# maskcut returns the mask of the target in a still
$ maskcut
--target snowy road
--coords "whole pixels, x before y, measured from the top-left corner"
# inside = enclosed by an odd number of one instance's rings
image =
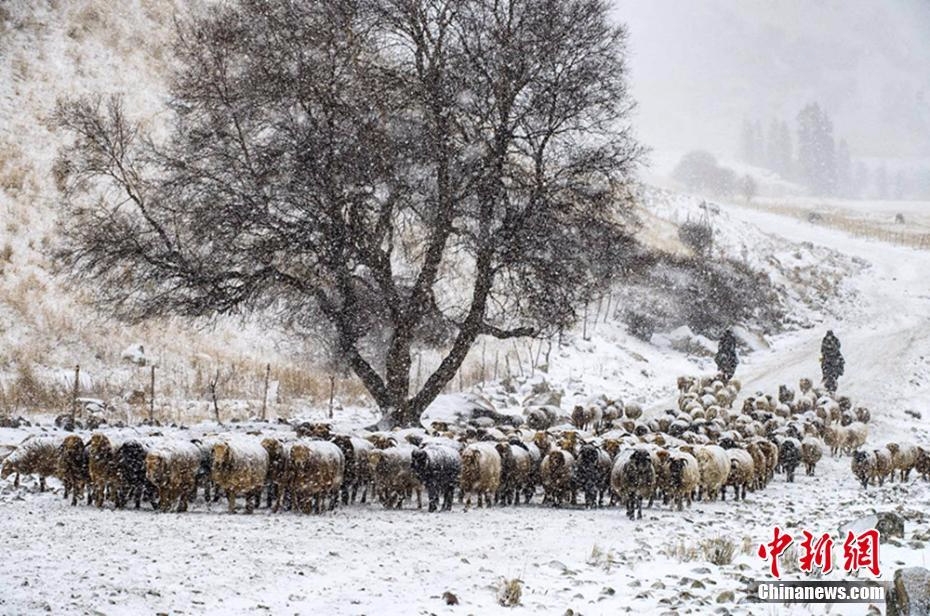
[[[903,408],[928,409],[927,401],[930,394],[930,252],[896,246],[875,240],[862,239],[788,218],[737,207],[729,207],[728,212],[733,216],[756,225],[767,232],[794,241],[805,241],[823,245],[864,261],[869,267],[846,282],[856,297],[853,308],[840,320],[826,320],[821,326],[788,334],[774,340],[770,351],[757,353],[747,359],[739,373],[749,390],[774,391],[780,383],[796,384],[800,377],[819,377],[820,340],[827,329],[833,329],[842,342],[847,374],[840,381],[842,390],[876,411],[879,419],[897,419]]]

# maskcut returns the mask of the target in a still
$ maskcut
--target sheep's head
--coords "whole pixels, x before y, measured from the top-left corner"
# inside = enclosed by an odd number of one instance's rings
[[[273,438],[266,438],[261,441],[261,444],[268,454],[270,462],[271,461],[277,460],[283,457],[283,446],[281,442]]]
[[[376,471],[384,456],[383,451],[379,449],[375,449],[368,452],[368,461],[369,467],[372,473]]]
[[[153,454],[149,454],[145,461],[147,478],[155,485],[161,485],[165,483],[167,478],[167,467],[166,462],[161,456]]]
[[[225,443],[219,443],[214,445],[213,450],[213,464],[212,468],[215,470],[221,470],[226,468],[232,464],[232,454],[230,446]]]
[[[574,408],[571,414],[572,421],[576,426],[581,427],[585,422],[586,414],[583,407],[577,404]]]
[[[615,458],[620,449],[620,441],[613,439],[606,439],[603,444],[604,449],[612,459]]]
[[[648,451],[644,449],[638,448],[633,451],[630,457],[631,461],[640,466],[645,465],[651,465],[651,457]]]
[[[587,465],[592,465],[596,463],[598,458],[598,451],[596,447],[592,445],[584,445],[579,452],[579,462],[583,463]]]
[[[0,468],[0,479],[5,479],[11,475],[15,470],[15,466],[12,461],[6,460]]]
[[[539,448],[541,452],[545,453],[549,449],[551,445],[551,441],[549,436],[546,432],[542,431],[537,431],[533,438],[534,444]]]
[[[426,471],[429,465],[428,456],[427,452],[421,449],[415,449],[411,455],[412,459],[411,463],[412,467],[415,472],[421,472]]]
[[[900,450],[900,446],[896,443],[888,443],[890,444],[886,444],[886,449],[887,449],[891,452],[892,456],[897,455],[898,451]]]
[[[93,434],[89,442],[89,448],[92,453],[101,453],[109,450],[110,446],[109,440],[105,434],[97,432]]]

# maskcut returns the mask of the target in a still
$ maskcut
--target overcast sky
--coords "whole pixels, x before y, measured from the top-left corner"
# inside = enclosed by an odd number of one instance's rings
[[[727,159],[735,155],[742,118],[761,119],[766,130],[773,116],[788,119],[794,132],[794,116],[807,101],[819,101],[833,116],[837,134],[846,137],[855,156],[912,158],[930,156],[930,0],[614,0],[616,17],[629,26],[633,91],[639,105],[636,121],[639,136],[659,154],[675,153],[702,146]]]

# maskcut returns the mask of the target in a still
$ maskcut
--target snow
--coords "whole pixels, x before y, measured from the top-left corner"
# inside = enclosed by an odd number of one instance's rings
[[[620,507],[595,510],[541,507],[539,493],[533,505],[431,514],[411,507],[391,512],[376,504],[354,504],[324,515],[270,514],[264,508],[251,516],[210,511],[199,501],[187,515],[71,507],[58,494],[38,494],[27,479],[18,491],[0,481],[0,503],[8,552],[0,562],[0,611],[12,613],[53,612],[127,614],[151,612],[242,613],[500,613],[497,596],[502,578],[522,580],[522,604],[508,613],[561,613],[570,608],[583,613],[686,611],[709,613],[721,605],[734,614],[758,614],[757,605],[747,602],[747,580],[767,578],[767,564],[754,555],[757,544],[770,540],[774,524],[798,536],[801,529],[836,532],[842,524],[882,511],[895,511],[906,519],[904,539],[881,544],[882,580],[890,581],[899,566],[928,566],[930,485],[916,477],[862,491],[850,473],[850,459],[823,457],[813,478],[799,473],[792,485],[780,474],[765,491],[750,493],[746,501],[697,503],[680,514],[658,503],[634,524]],[[757,391],[775,393],[779,384],[819,375],[819,343],[825,329],[833,329],[841,339],[848,366],[839,388],[873,413],[868,443],[877,446],[888,441],[930,443],[928,431],[904,410],[925,408],[930,390],[929,253],[859,238],[759,210],[720,206],[720,243],[729,250],[745,250],[763,266],[766,251],[803,251],[803,267],[842,270],[836,298],[806,304],[799,292],[795,297],[808,327],[783,332],[743,356],[737,373],[744,386],[738,402]],[[501,412],[518,412],[523,399],[546,390],[563,392],[562,410],[601,394],[645,405],[647,417],[675,405],[675,376],[709,370],[710,364],[633,339],[614,323],[598,323],[587,341],[573,331],[562,348],[553,348],[549,371],[514,381],[510,388],[487,386],[481,392]],[[439,398],[427,412],[450,419],[463,417],[481,398],[454,394]],[[712,565],[694,546],[722,536],[738,547],[732,564]],[[336,430],[356,430],[373,422],[370,410],[348,409],[333,421]],[[44,428],[0,429],[0,444],[11,445]],[[827,613],[827,606],[778,606],[778,614]],[[239,424],[235,429],[285,435],[275,424]],[[205,423],[183,433],[189,438],[222,431],[221,427]],[[164,428],[161,446],[179,441],[179,430]],[[691,208],[694,200],[682,198],[660,207]],[[843,614],[866,614],[868,606],[848,604]],[[441,597],[453,591],[461,605],[449,608]],[[799,574],[782,560],[789,580]]]

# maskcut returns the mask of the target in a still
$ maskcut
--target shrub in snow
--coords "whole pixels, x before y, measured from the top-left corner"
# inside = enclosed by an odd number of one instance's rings
[[[520,605],[522,590],[522,582],[518,579],[507,579],[505,578],[501,580],[498,590],[497,597],[499,605],[506,607],[512,607]]]

